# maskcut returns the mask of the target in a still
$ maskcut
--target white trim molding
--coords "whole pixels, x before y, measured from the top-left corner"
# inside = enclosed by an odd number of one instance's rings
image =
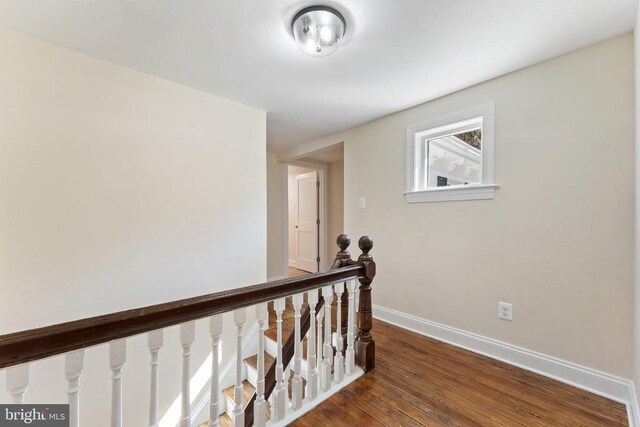
[[[495,103],[490,103],[456,113],[408,126],[406,130],[406,188],[405,195],[407,202],[412,203],[463,200],[493,199],[495,189],[499,187],[494,182],[495,144]],[[428,180],[429,156],[425,148],[429,140],[445,137],[479,127],[482,131],[482,147],[481,151],[468,147],[468,149],[477,151],[481,154],[480,171],[481,182],[440,187],[428,187]]]
[[[630,427],[640,427],[638,404],[635,387],[632,381],[544,354],[428,320],[395,310],[373,304],[373,316],[377,319],[387,322],[419,334],[427,336],[453,345],[542,375],[627,405]]]
[[[480,200],[493,199],[495,191],[500,186],[496,185],[477,185],[471,184],[469,185],[433,188],[428,190],[404,192],[405,196],[408,203],[421,203],[426,202],[449,201]]]
[[[630,394],[629,401],[627,404],[627,411],[629,422],[630,427],[640,427],[640,408],[638,400],[637,388],[636,388],[634,383],[630,381]]]

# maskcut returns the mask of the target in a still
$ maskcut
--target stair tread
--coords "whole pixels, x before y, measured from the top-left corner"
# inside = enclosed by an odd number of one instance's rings
[[[242,384],[243,386],[243,407],[245,407],[254,394],[256,389],[251,384],[248,380],[243,380]],[[235,397],[235,390],[233,385],[224,389],[223,392],[226,397],[232,401],[234,401]]]
[[[219,423],[220,427],[233,427],[233,422],[232,420],[227,413],[222,413],[219,417]],[[208,420],[207,422],[202,423],[198,426],[200,427],[208,427],[209,425]]]
[[[257,354],[244,359],[245,364],[249,367],[256,371],[257,371],[258,356]],[[265,351],[264,354],[264,367],[265,373],[274,362],[275,364],[275,358],[271,355]]]
[[[292,334],[295,328],[295,319],[292,318],[290,319],[283,320],[282,325],[283,343],[285,342],[288,336]],[[274,325],[270,325],[269,329],[265,331],[265,337],[270,339],[274,342],[278,341],[277,340],[277,326],[274,321]]]
[[[227,413],[223,413],[219,418],[219,422],[221,427],[233,427],[233,420],[229,416]]]
[[[246,407],[248,403],[254,395],[257,390],[250,384],[248,380],[243,380],[243,408],[247,408]],[[235,391],[233,385],[224,389],[223,392],[227,399],[234,401],[235,397]],[[266,405],[267,419],[270,419],[271,413],[270,408],[270,404],[267,400]],[[223,415],[229,415],[224,413]]]

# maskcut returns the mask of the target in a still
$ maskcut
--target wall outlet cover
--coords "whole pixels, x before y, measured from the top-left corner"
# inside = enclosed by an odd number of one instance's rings
[[[511,303],[503,302],[499,302],[498,305],[498,318],[501,319],[511,321],[513,320],[513,306]]]

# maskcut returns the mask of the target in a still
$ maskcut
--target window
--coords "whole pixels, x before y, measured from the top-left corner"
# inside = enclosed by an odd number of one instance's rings
[[[494,104],[488,104],[442,118],[407,127],[407,190],[405,194],[408,203],[423,202],[465,200],[492,199],[495,191],[493,168],[494,144]]]

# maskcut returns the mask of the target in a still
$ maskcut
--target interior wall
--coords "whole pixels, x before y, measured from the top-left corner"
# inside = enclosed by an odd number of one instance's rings
[[[337,237],[344,232],[344,161],[337,161],[329,164],[328,171],[328,188],[329,192],[328,211],[328,241],[326,247],[326,255],[328,261],[328,265],[330,265],[336,254],[339,249],[336,244]]]
[[[633,36],[625,35],[478,85],[324,139],[327,145],[344,140],[345,230],[355,238],[366,233],[374,237],[373,254],[380,268],[373,284],[373,303],[627,378],[632,377],[633,325],[633,220],[634,139]],[[406,129],[409,125],[474,107],[495,101],[496,182],[500,185],[493,200],[409,204],[404,200]],[[497,301],[512,302],[515,319],[511,322],[497,319]],[[366,197],[366,209],[358,209],[359,196]]]
[[[287,165],[277,161],[277,155],[273,153],[267,153],[267,278],[281,278],[286,276],[287,272],[284,268],[286,264],[285,237],[285,218],[288,214],[287,200],[287,196],[283,188],[283,181],[287,175]]]
[[[634,352],[634,378],[637,392],[640,388],[640,4],[637,13],[634,35],[635,80],[635,184],[635,254],[634,259],[635,263],[634,292],[635,292],[634,299],[635,304],[634,309],[634,341],[635,345]],[[638,395],[638,403],[640,407],[640,395]]]
[[[266,278],[266,113],[255,109],[94,58],[0,29],[0,286],[2,292],[0,334],[263,282]],[[129,425],[145,425],[148,415],[148,354],[145,335],[128,340],[129,350],[124,372],[125,419]],[[82,420],[108,420],[110,387],[107,345],[87,350],[82,378]],[[32,364],[32,381],[26,401],[66,402],[63,357]],[[177,328],[168,328],[165,346],[160,354],[161,415],[179,394],[181,357]],[[206,321],[198,323],[196,343],[191,354],[193,372],[204,361],[211,347]],[[223,355],[230,355],[234,346],[224,347]],[[0,399],[10,400],[3,390]]]

